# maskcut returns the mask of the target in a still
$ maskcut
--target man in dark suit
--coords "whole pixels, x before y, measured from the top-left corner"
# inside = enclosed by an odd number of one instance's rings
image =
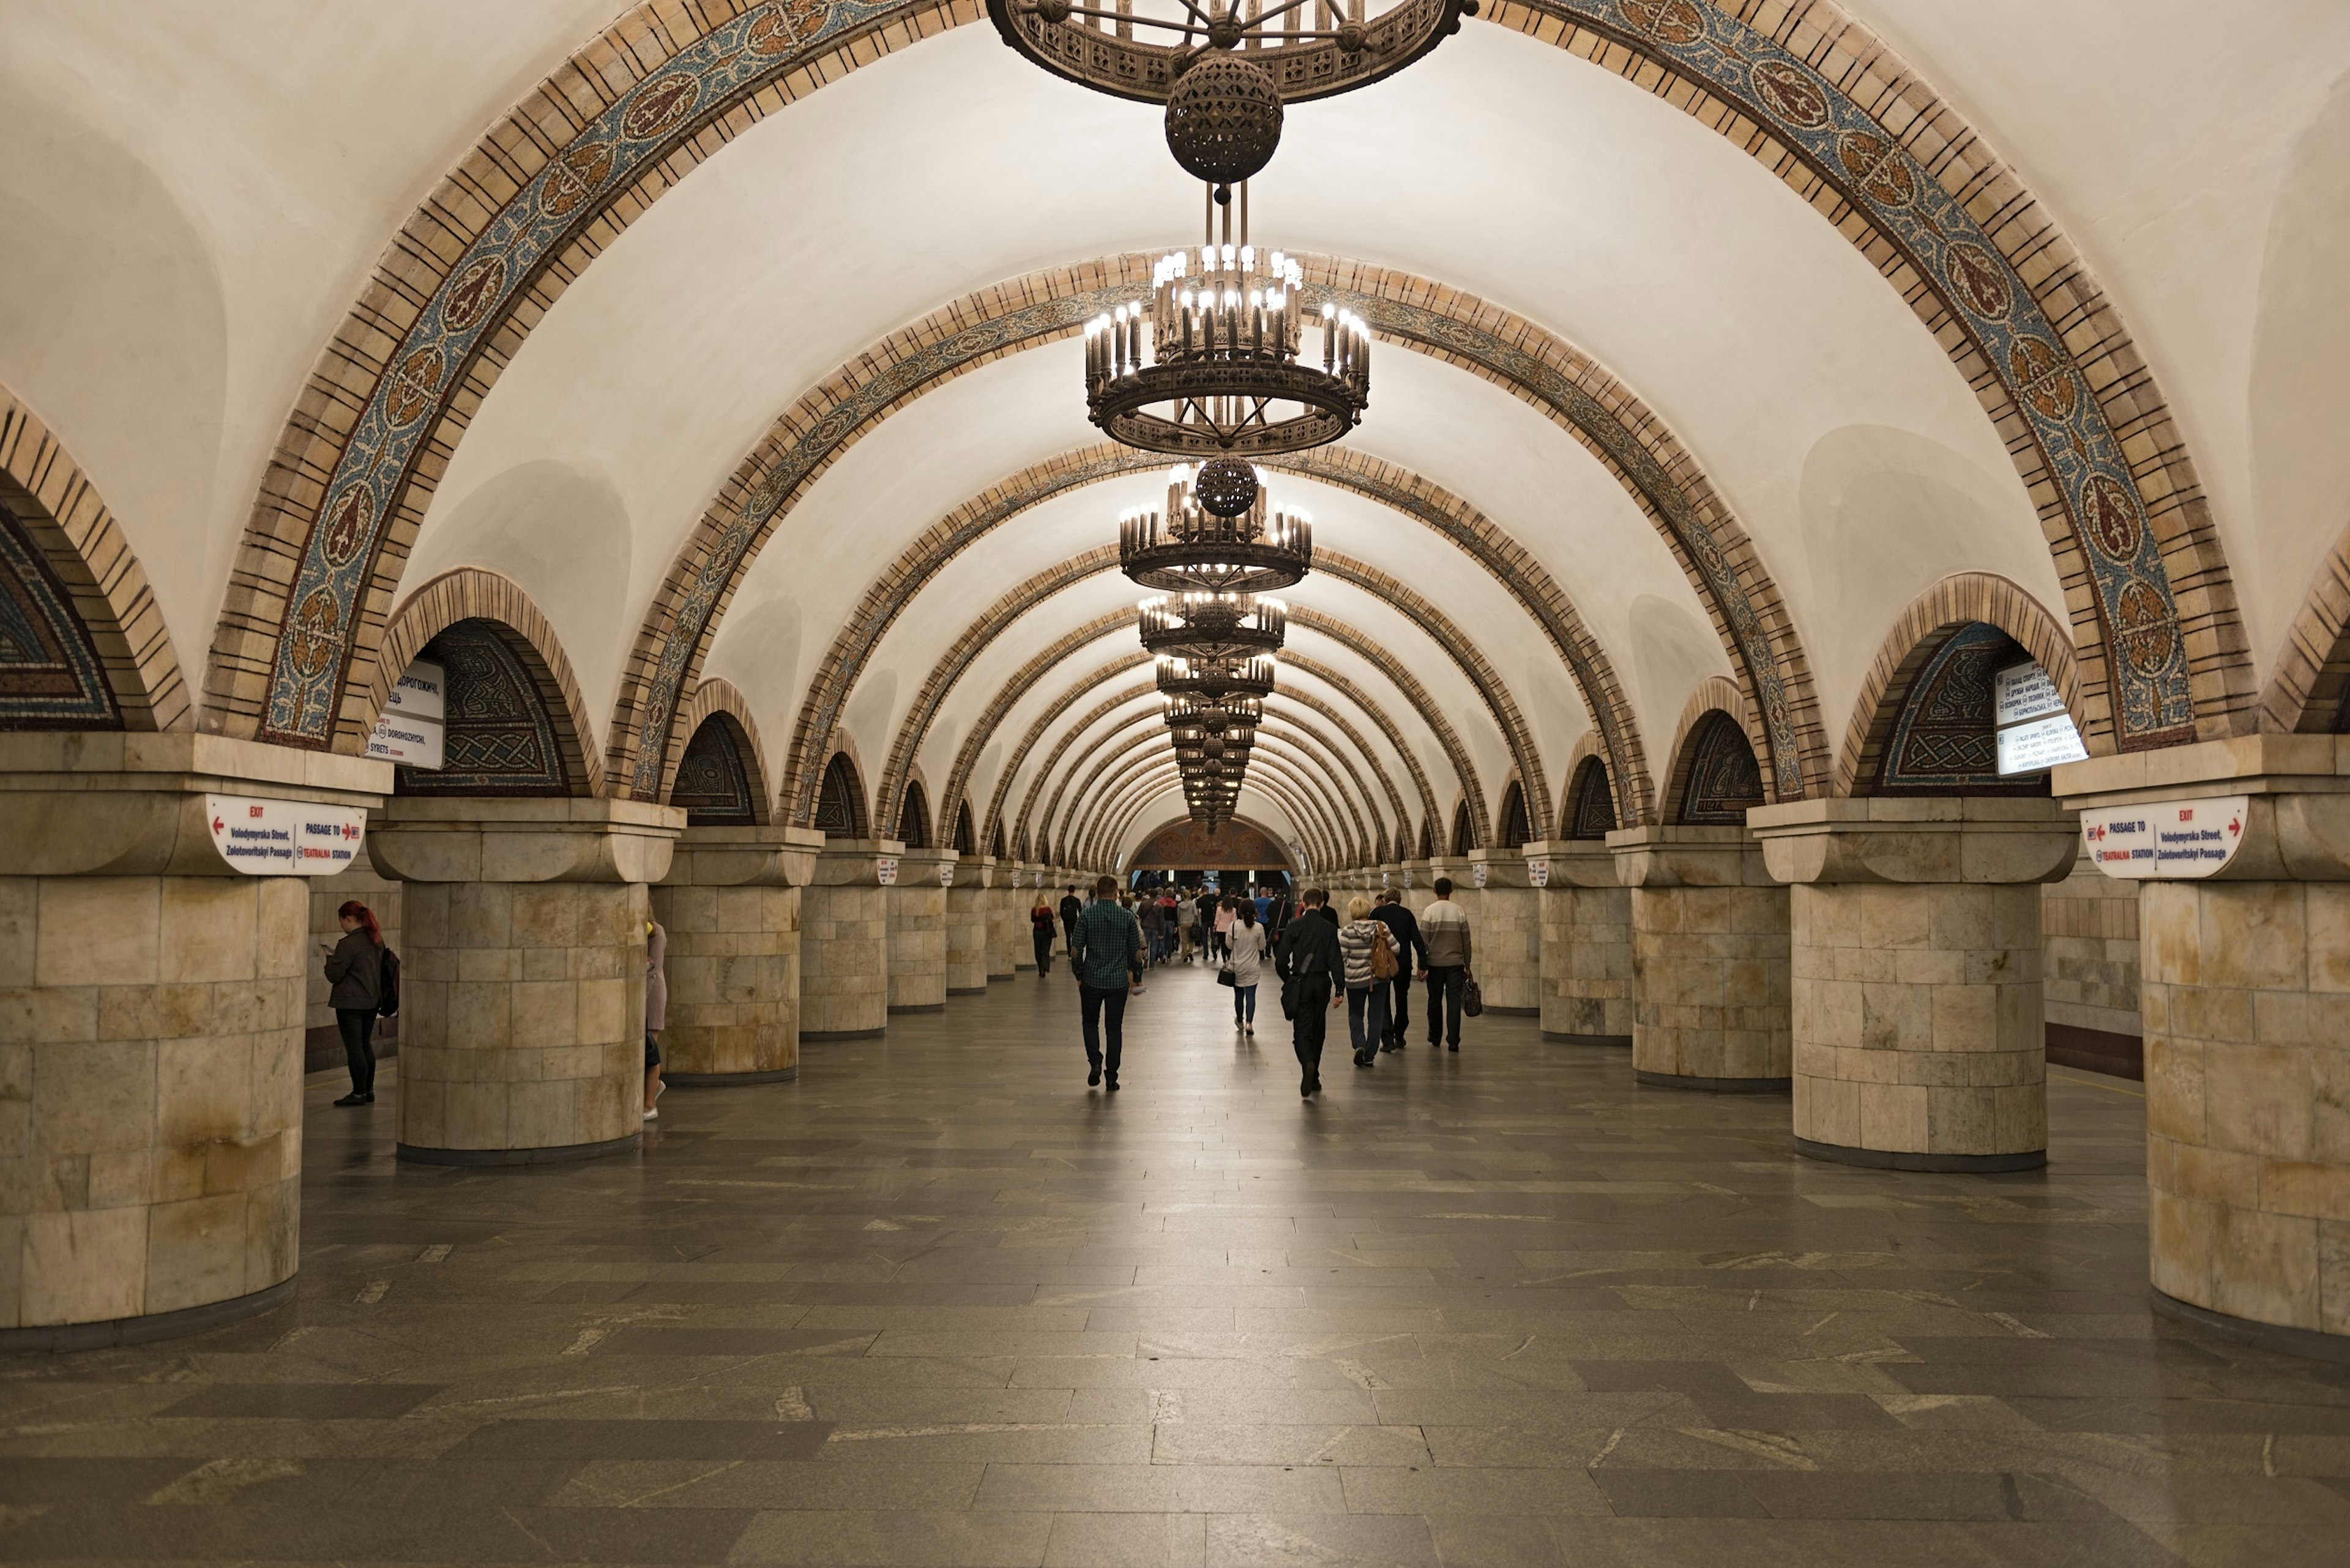
[[[1409,1022],[1408,1008],[1415,972],[1427,967],[1427,949],[1419,932],[1416,917],[1402,904],[1400,893],[1389,888],[1382,894],[1370,917],[1387,925],[1397,961],[1397,972],[1383,983],[1390,987],[1389,1025],[1380,1048],[1384,1053],[1401,1050]]]
[[[1343,979],[1344,967],[1335,919],[1314,918],[1326,912],[1326,895],[1316,888],[1302,892],[1303,914],[1290,924],[1274,949],[1274,970],[1284,985],[1283,996],[1293,1023],[1293,1048],[1301,1067],[1301,1096],[1310,1097],[1322,1089],[1318,1070],[1335,986]]]
[[[1065,888],[1065,895],[1058,906],[1063,930],[1065,950],[1074,955],[1074,949],[1070,944],[1074,937],[1076,927],[1085,907],[1073,885]]]

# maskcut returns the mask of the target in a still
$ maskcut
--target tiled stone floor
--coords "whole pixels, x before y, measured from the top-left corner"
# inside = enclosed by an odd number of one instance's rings
[[[1412,1049],[1361,1073],[1333,1051],[1325,1101],[1303,1106],[1278,1017],[1237,1041],[1205,972],[1176,971],[1134,1005],[1124,1093],[1085,1090],[1069,981],[1024,976],[868,1043],[813,1046],[799,1085],[671,1093],[643,1155],[581,1166],[487,1171],[396,1165],[390,1095],[369,1114],[330,1109],[331,1083],[312,1085],[300,1300],[268,1318],[163,1345],[0,1363],[0,1557],[6,1560],[1170,1564],[2277,1564],[2350,1563],[2350,1373],[2188,1338],[2145,1306],[2141,1109],[2134,1086],[2060,1072],[2048,1172],[1992,1178],[1901,1175],[1814,1165],[1789,1153],[1787,1101],[1635,1089],[1626,1053],[1542,1044],[1527,1019],[1477,1022],[1458,1057]]]

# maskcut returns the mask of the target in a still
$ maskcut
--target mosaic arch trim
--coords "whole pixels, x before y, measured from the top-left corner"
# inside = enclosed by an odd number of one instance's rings
[[[911,9],[906,5],[845,0],[780,0],[721,26],[689,45],[588,123],[491,221],[453,266],[389,361],[335,466],[296,569],[263,711],[262,739],[319,749],[330,744],[362,601],[377,556],[419,452],[465,367],[553,252],[687,137],[745,96],[798,66],[809,55]]]
[[[2083,550],[2109,657],[2116,745],[2125,751],[2192,741],[2195,711],[2178,603],[2127,459],[2098,399],[2034,295],[1993,240],[1888,129],[1808,62],[1765,34],[1702,0],[1527,0],[1531,7],[1621,39],[1730,99],[1822,173],[1908,256],[1981,350],[2029,430]]]
[[[1998,670],[2030,659],[2031,654],[2002,628],[1977,620],[1953,629],[1931,654],[1910,685],[1881,752],[1870,793],[1877,794],[1991,795],[2046,795],[2050,784],[2045,774],[2007,778],[1999,774],[1995,735],[1994,676]]]
[[[16,517],[0,505],[0,727],[15,730],[55,729],[116,730],[123,728],[123,717],[106,676],[105,665],[69,593]]]

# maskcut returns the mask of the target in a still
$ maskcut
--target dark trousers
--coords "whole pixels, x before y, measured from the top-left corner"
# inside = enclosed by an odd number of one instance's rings
[[[1349,987],[1347,995],[1350,1044],[1358,1062],[1367,1060],[1377,1054],[1388,1032],[1387,1007],[1388,982],[1377,981],[1361,988]]]
[[[1050,927],[1033,930],[1033,939],[1035,964],[1040,976],[1049,973],[1050,964],[1054,942],[1054,934]]]
[[[377,1014],[374,1008],[334,1010],[345,1051],[354,1095],[372,1095],[377,1059],[371,1043],[372,1029]]]
[[[1082,1033],[1088,1066],[1102,1069],[1113,1079],[1118,1074],[1122,1046],[1122,1019],[1128,995],[1128,987],[1102,988],[1081,982]]]
[[[1375,983],[1375,987],[1383,986],[1388,990],[1388,1021],[1387,1033],[1399,1042],[1409,1026],[1409,1002],[1413,982],[1409,970],[1399,966],[1397,973],[1387,981]]]
[[[1329,977],[1321,974],[1301,981],[1297,987],[1297,1010],[1293,1021],[1293,1048],[1302,1070],[1302,1081],[1316,1080],[1325,1041],[1331,993]]]
[[[1461,966],[1431,967],[1428,972],[1428,1041],[1431,1046],[1442,1044],[1458,1044],[1461,1037],[1461,1005],[1467,971]]]

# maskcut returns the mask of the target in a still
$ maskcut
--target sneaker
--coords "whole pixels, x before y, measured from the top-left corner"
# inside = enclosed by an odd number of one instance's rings
[[[1103,1075],[1100,1067],[1095,1067],[1089,1070],[1087,1080],[1088,1086],[1096,1086],[1101,1084]]]
[[[1253,1036],[1253,1023],[1243,1025],[1243,1032],[1247,1034]]]
[[[1120,1086],[1118,1079],[1114,1076],[1110,1076],[1104,1085],[1106,1092],[1117,1092]]]
[[[369,1103],[368,1097],[355,1092],[331,1102],[338,1106],[363,1106]]]
[[[658,1119],[659,1114],[657,1108],[649,1107],[642,1114],[642,1120],[649,1122]]]

